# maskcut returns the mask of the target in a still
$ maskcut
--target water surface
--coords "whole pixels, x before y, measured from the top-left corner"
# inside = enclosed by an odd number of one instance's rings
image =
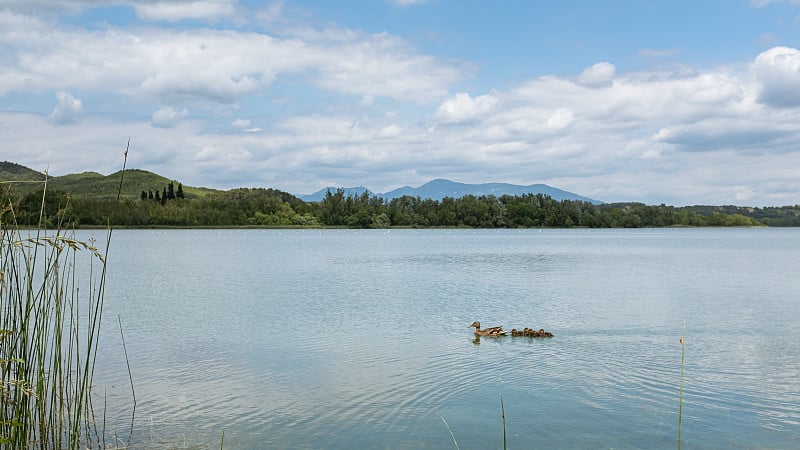
[[[800,347],[796,336],[800,305],[800,229],[661,229],[651,230],[116,230],[112,237],[101,354],[95,376],[96,392],[106,392],[108,434],[139,448],[218,448],[223,431],[225,448],[455,448],[446,421],[462,449],[503,448],[500,396],[504,399],[509,448],[667,448],[676,446],[682,327],[686,320],[683,426],[683,448],[800,448]],[[556,334],[552,339],[511,338],[475,340],[467,327],[474,319],[491,326],[544,328]],[[130,439],[131,394],[117,318],[122,321],[137,403]]]

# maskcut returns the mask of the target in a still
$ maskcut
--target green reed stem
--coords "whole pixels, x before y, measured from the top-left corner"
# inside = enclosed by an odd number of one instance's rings
[[[128,372],[130,385],[132,394],[133,404],[133,408],[131,416],[130,432],[129,441],[131,440],[133,432],[135,415],[137,402],[136,401],[133,379],[126,347],[121,320],[121,318],[118,314],[118,320],[120,329],[120,333],[125,359],[126,364]]]
[[[503,399],[501,393],[500,397],[501,409],[501,416],[503,428],[503,449],[506,450],[507,446],[507,440],[506,425]]]
[[[683,328],[683,332],[680,339],[681,349],[681,368],[680,373],[679,396],[678,426],[678,437],[677,446],[678,450],[682,449],[681,448],[682,440],[681,432],[682,434],[682,408],[683,404],[682,400],[683,392],[684,366],[685,344],[685,336],[686,322],[684,318]]]

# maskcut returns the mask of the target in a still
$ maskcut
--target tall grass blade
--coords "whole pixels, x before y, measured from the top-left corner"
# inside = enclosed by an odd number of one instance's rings
[[[133,404],[133,409],[131,415],[131,419],[129,441],[130,442],[133,434],[136,406],[137,405],[132,374],[126,347],[121,320],[121,318],[118,314],[118,319],[122,344],[127,368],[128,372],[130,385],[132,394]]]
[[[506,450],[507,446],[507,438],[506,425],[503,399],[501,393],[500,397],[501,409],[501,414],[503,429],[503,449]]]
[[[681,450],[682,440],[682,408],[683,404],[682,399],[683,390],[684,368],[685,342],[685,336],[686,322],[684,318],[682,335],[680,339],[681,349],[680,383],[679,384],[679,400],[678,423],[678,435],[677,446],[678,450]]]
[[[438,413],[437,413],[447,429],[450,434],[453,441],[454,445],[457,450],[460,450],[459,446],[452,430],[442,414]]]

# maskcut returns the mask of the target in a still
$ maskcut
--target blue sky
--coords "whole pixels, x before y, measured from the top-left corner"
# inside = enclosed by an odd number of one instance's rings
[[[653,1],[541,1],[367,0],[349,2],[218,0],[0,0],[0,158],[59,175],[83,171],[114,172],[121,167],[121,151],[130,135],[129,167],[154,171],[188,185],[220,188],[271,187],[302,195],[327,186],[365,186],[378,193],[443,177],[462,182],[544,183],[604,201],[640,201],[651,204],[794,205],[800,198],[800,0]]]

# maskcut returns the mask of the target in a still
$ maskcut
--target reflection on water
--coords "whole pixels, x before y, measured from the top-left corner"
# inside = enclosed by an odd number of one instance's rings
[[[462,448],[499,448],[502,444],[499,397],[504,396],[509,445],[526,448],[658,448],[675,446],[682,321],[687,321],[683,433],[686,448],[796,448],[800,438],[800,353],[795,336],[800,280],[800,232],[793,230],[568,230],[520,231],[407,230],[379,231],[209,230],[115,231],[112,244],[103,336],[95,381],[109,406],[107,421],[110,435],[128,436],[131,396],[116,316],[121,317],[138,400],[132,447],[205,448],[218,446],[224,430],[226,448],[452,448],[452,438],[439,417],[444,417]],[[467,326],[475,320],[509,329],[523,324],[555,332],[552,339],[477,337]]]

